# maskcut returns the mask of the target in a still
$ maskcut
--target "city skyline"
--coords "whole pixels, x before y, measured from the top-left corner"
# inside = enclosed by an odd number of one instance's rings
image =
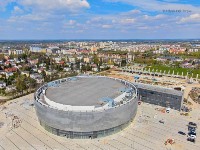
[[[101,0],[97,1],[87,0],[62,0],[58,1],[52,0],[45,0],[41,1],[37,0],[33,1],[29,0],[5,0],[7,1],[0,0],[0,13],[1,11],[0,20],[1,21],[0,28],[0,39],[8,40],[13,39],[19,40],[24,39],[30,40],[45,39],[199,39],[200,32],[198,29],[200,25],[200,2],[191,1],[187,0],[183,1],[177,0],[145,0],[141,1],[137,0],[134,1],[130,0]]]

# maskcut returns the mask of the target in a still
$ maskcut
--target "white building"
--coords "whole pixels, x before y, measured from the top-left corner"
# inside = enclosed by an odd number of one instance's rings
[[[0,88],[2,88],[6,87],[6,83],[2,81],[0,81]]]
[[[9,50],[8,53],[9,51],[9,55],[14,54],[15,55],[19,55],[23,54],[23,50]]]

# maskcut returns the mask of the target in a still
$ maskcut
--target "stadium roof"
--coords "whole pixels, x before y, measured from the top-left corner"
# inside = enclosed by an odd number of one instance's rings
[[[101,106],[102,101],[100,100],[104,97],[107,97],[113,99],[117,97],[122,94],[120,90],[120,89],[125,88],[125,85],[120,82],[119,81],[107,78],[77,78],[77,80],[73,80],[66,82],[62,83],[58,86],[53,87],[49,87],[46,91],[46,95],[50,100],[60,104],[76,106]]]

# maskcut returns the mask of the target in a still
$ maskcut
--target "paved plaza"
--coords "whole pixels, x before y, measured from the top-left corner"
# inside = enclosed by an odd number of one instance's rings
[[[160,107],[143,103],[139,105],[137,114],[134,120],[131,125],[122,131],[113,135],[104,138],[96,139],[87,139],[81,140],[69,139],[61,137],[56,136],[49,133],[40,126],[36,115],[33,103],[33,94],[23,97],[19,98],[13,101],[8,102],[0,107],[0,150],[50,150],[63,150],[67,149],[72,150],[77,150],[81,149],[88,150],[127,150],[131,149],[140,150],[200,150],[200,137],[199,139],[200,132],[198,127],[197,130],[197,138],[196,143],[188,142],[187,139],[187,135],[178,134],[178,130],[187,133],[187,125],[189,121],[195,122],[200,125],[199,115],[195,115],[185,116],[181,116],[179,111],[171,110],[170,113],[163,113],[159,111],[155,110],[155,108],[160,108]],[[168,138],[172,138],[175,140],[175,144],[166,146],[164,143]],[[164,124],[160,123],[159,124],[159,120],[164,120]],[[194,110],[195,114],[200,110]],[[16,120],[13,120],[14,115]]]

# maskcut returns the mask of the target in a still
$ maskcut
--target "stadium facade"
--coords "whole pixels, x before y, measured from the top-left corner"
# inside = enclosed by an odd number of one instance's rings
[[[46,84],[42,86],[36,91],[35,96],[35,105],[36,111],[40,124],[48,131],[56,135],[71,138],[87,139],[88,138],[97,138],[112,134],[121,130],[128,126],[135,116],[137,111],[138,103],[138,93],[136,88],[133,83],[123,80],[109,77],[97,76],[76,76],[57,80]]]

